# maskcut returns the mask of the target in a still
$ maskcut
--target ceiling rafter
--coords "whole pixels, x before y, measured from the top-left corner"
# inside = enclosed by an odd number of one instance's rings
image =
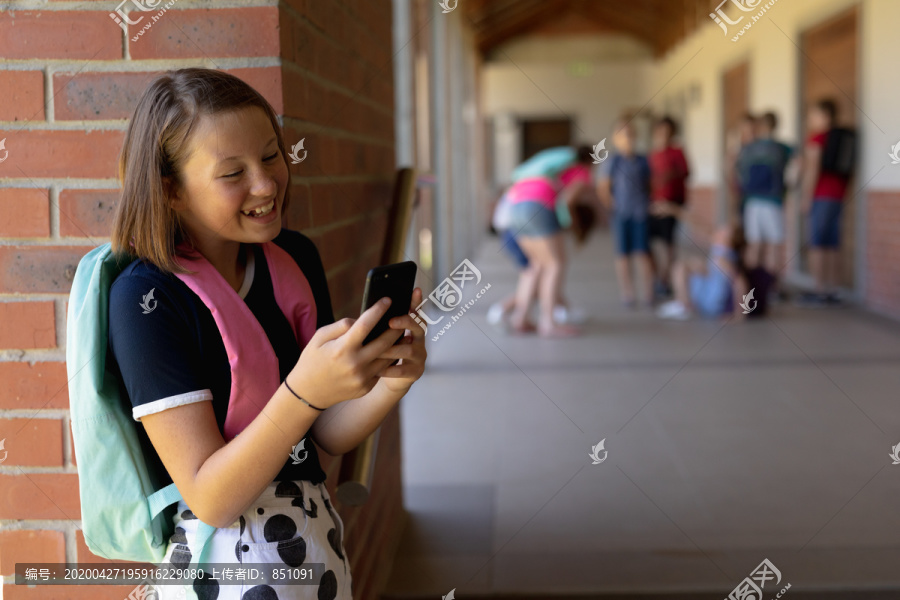
[[[722,0],[615,0],[468,0],[464,5],[465,14],[474,29],[479,49],[485,53],[509,40],[529,33],[570,13],[577,14],[596,26],[598,32],[619,31],[649,45],[657,56],[662,55],[700,27],[710,23],[709,15]]]

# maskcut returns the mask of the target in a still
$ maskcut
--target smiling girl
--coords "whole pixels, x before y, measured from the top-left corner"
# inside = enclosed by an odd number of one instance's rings
[[[110,348],[137,422],[147,458],[181,493],[164,562],[186,567],[201,549],[196,537],[199,521],[217,528],[200,554],[205,563],[299,567],[319,563],[317,585],[221,585],[213,579],[197,579],[185,590],[189,598],[259,600],[298,598],[351,599],[351,576],[343,539],[343,522],[330,501],[316,447],[336,456],[349,451],[371,434],[425,370],[424,332],[409,315],[391,320],[391,329],[363,348],[362,341],[387,309],[390,301],[381,301],[357,318],[334,322],[326,278],[318,252],[309,237],[282,228],[290,181],[282,134],[273,109],[261,95],[233,75],[207,69],[184,69],[160,75],[143,94],[129,125],[119,163],[123,190],[111,237],[112,249],[134,258],[110,288]],[[177,593],[175,585],[162,585],[162,598]],[[412,307],[422,302],[421,289],[415,289]]]

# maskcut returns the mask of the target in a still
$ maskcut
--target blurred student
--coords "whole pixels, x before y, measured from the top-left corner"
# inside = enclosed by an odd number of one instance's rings
[[[651,172],[651,203],[660,202],[670,202],[682,207],[685,202],[685,182],[689,175],[689,168],[684,154],[681,148],[674,145],[673,141],[677,131],[677,125],[671,117],[665,116],[655,124],[653,132],[653,151],[648,158]],[[671,294],[671,267],[675,259],[674,235],[678,221],[674,215],[658,216],[650,214],[648,224],[650,255],[656,275],[655,287],[657,295],[664,296]],[[661,261],[654,254],[654,240],[660,240],[664,247]]]
[[[713,318],[730,316],[742,320],[746,313],[740,302],[744,301],[755,310],[759,304],[753,299],[742,257],[745,249],[743,230],[736,220],[728,224],[718,227],[712,234],[709,256],[705,261],[697,257],[677,261],[673,268],[673,283],[675,299],[661,305],[656,312],[659,318],[677,320],[687,320],[696,315],[707,318]],[[682,208],[672,203],[656,203],[651,210],[658,215],[672,214],[683,218]],[[692,226],[703,226],[699,222]]]
[[[500,238],[501,249],[505,251],[521,274],[528,268],[529,264],[528,258],[522,250],[515,238],[515,232],[510,225],[510,210],[511,206],[508,200],[508,196],[505,192],[496,203],[492,217],[491,226]],[[516,301],[515,291],[502,300],[491,305],[488,310],[486,317],[488,323],[504,331],[508,329],[507,317],[515,309]],[[562,323],[579,324],[585,320],[584,312],[576,308],[570,308],[560,291],[554,310],[554,318],[556,322]],[[561,182],[569,183],[579,175],[575,169],[580,165],[566,170],[560,177]],[[587,181],[590,182],[590,173],[584,165],[580,167],[587,172]]]
[[[855,161],[855,136],[851,130],[836,127],[837,105],[832,99],[821,99],[810,108],[807,119],[810,134],[804,151],[802,199],[803,212],[809,218],[809,258],[810,270],[815,282],[815,291],[803,294],[800,299],[801,304],[812,306],[836,305],[842,302],[837,294],[839,275],[840,221],[845,197]]]
[[[516,293],[515,307],[510,317],[510,327],[513,333],[529,333],[536,330],[542,337],[568,337],[580,334],[580,329],[571,325],[558,323],[554,317],[554,310],[560,295],[566,260],[564,249],[563,229],[559,222],[557,204],[572,206],[590,180],[578,175],[564,177],[567,183],[563,183],[562,176],[578,162],[590,161],[590,154],[579,150],[572,153],[573,159],[563,166],[554,168],[554,174],[542,174],[540,168],[515,182],[506,193],[509,204],[509,226],[528,261],[528,266],[520,272]],[[539,298],[539,321],[537,327],[529,322],[528,316],[535,296]]]
[[[773,135],[777,125],[777,116],[770,111],[757,118],[756,139],[744,146],[739,155],[736,163],[741,193],[744,200],[743,225],[747,243],[745,260],[748,270],[761,266],[775,279],[784,257],[785,223],[785,172],[792,155],[792,148],[774,139]]]
[[[741,150],[753,141],[756,136],[756,117],[750,113],[745,113],[736,127],[729,135],[726,142],[725,171],[725,178],[730,196],[731,208],[729,212],[741,221],[744,215],[744,198],[740,188],[737,166],[737,160]]]
[[[621,118],[616,121],[612,138],[616,154],[601,164],[597,191],[598,195],[612,212],[612,227],[616,241],[616,252],[615,267],[622,303],[633,308],[637,302],[632,267],[636,268],[643,289],[642,304],[649,307],[653,305],[653,275],[648,242],[648,210],[650,195],[650,167],[646,157],[635,153],[635,130],[628,120]]]

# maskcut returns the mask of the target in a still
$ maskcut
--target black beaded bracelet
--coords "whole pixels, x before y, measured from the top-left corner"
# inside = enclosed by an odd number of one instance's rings
[[[285,379],[283,382],[289,391],[305,404],[318,411],[323,411],[327,409],[320,408],[312,405],[306,400],[298,395],[289,385]]]

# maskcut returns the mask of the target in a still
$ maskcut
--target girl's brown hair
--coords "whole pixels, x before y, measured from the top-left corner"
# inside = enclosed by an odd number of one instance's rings
[[[176,245],[185,240],[190,241],[175,210],[169,204],[169,194],[174,184],[179,183],[190,137],[201,117],[255,106],[265,111],[274,129],[282,159],[287,162],[282,132],[274,110],[264,97],[242,80],[225,72],[199,68],[187,68],[167,72],[153,81],[139,101],[128,127],[119,160],[119,176],[122,186],[122,195],[116,210],[111,236],[111,248],[115,252],[147,260],[166,273],[188,272],[175,262]],[[289,190],[285,189],[282,216],[289,201]]]

